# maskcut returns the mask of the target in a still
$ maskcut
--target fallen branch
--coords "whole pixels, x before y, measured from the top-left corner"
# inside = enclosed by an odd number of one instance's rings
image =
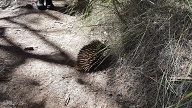
[[[172,82],[181,81],[185,80],[190,81],[192,81],[192,77],[188,76],[184,77],[171,77],[170,80]]]

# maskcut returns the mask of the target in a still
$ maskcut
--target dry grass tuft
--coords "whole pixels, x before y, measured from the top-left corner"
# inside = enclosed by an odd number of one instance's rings
[[[96,36],[98,35],[103,36],[103,40],[108,39],[110,44],[114,49],[114,51],[119,57],[116,64],[112,68],[105,71],[107,76],[107,83],[104,91],[109,97],[113,99],[124,108],[132,107],[149,108],[186,108],[191,106],[192,88],[191,81],[186,78],[191,78],[192,60],[192,43],[191,38],[192,32],[191,13],[192,9],[190,7],[191,3],[187,0],[180,1],[174,0],[105,0],[101,3],[100,0],[85,0],[87,8],[82,10],[86,17],[90,15],[85,21],[91,29],[90,36]],[[177,82],[171,80],[174,77],[183,79]],[[2,73],[4,69],[0,69],[0,73]]]
[[[126,55],[125,59],[127,60],[132,67],[141,68],[141,73],[145,78],[143,83],[145,87],[146,91],[146,102],[147,107],[175,107],[181,104],[177,103],[186,95],[192,91],[190,84],[189,86],[190,80],[189,82],[185,81],[185,80],[178,84],[170,81],[170,78],[174,76],[188,76],[190,72],[188,70],[191,64],[192,59],[190,54],[192,49],[191,42],[191,30],[192,26],[191,19],[191,13],[186,4],[183,4],[179,2],[162,0],[158,1],[142,1],[139,0],[135,1],[129,1],[125,3],[117,5],[117,1],[115,4],[116,13],[120,20],[124,24],[122,27],[122,53]],[[190,101],[189,97],[184,107],[190,105]]]
[[[1,59],[0,57],[0,82],[3,81],[8,81],[12,78],[9,76],[9,73],[7,69],[6,68],[4,60],[5,59]]]
[[[127,1],[123,0],[113,0],[106,8],[110,10],[107,15],[104,15],[106,19],[110,13],[110,20],[101,20],[98,26],[103,27],[106,31],[107,25],[111,26],[112,22],[116,22],[114,31],[108,31],[109,35],[111,32],[110,39],[115,39],[111,42],[114,44],[117,43],[121,43],[120,48],[119,46],[115,52],[120,52],[119,60],[123,59],[124,62],[118,62],[114,69],[112,73],[114,78],[111,82],[119,83],[117,88],[111,91],[119,92],[119,87],[123,89],[121,93],[127,98],[124,98],[124,104],[133,99],[131,102],[133,104],[140,107],[169,107],[169,108],[181,106],[185,108],[190,105],[191,100],[190,99],[191,95],[189,95],[192,89],[190,85],[191,81],[182,80],[178,83],[172,82],[171,78],[180,76],[181,77],[190,77],[191,70],[192,56],[191,57],[192,45],[191,37],[192,31],[191,14],[191,10],[189,6],[189,2],[184,2],[173,0],[131,0]],[[131,89],[129,84],[133,84],[134,87]],[[123,92],[123,90],[129,90],[129,92]],[[115,31],[119,33],[111,33]],[[99,12],[104,13],[103,10]],[[126,85],[126,81],[129,82]],[[133,106],[129,104],[128,106]]]

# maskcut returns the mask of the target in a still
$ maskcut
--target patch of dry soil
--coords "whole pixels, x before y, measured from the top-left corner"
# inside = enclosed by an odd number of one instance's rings
[[[0,73],[7,75],[4,80],[0,81],[0,107],[3,108],[73,108],[117,108],[129,106],[133,103],[139,107],[142,102],[138,97],[142,98],[137,91],[138,89],[143,90],[139,83],[134,81],[141,79],[141,76],[136,75],[133,70],[131,75],[128,70],[122,70],[123,68],[116,71],[120,74],[116,75],[114,70],[104,72],[100,72],[81,74],[72,68],[76,62],[77,55],[80,49],[94,39],[105,41],[104,37],[94,36],[89,36],[91,29],[83,26],[79,16],[71,16],[58,11],[64,7],[66,3],[65,1],[54,1],[55,6],[57,7],[56,10],[48,10],[42,11],[35,9],[35,0],[18,0],[7,8],[0,10],[0,58],[1,62],[0,66],[5,69]],[[26,8],[26,4],[32,4],[34,8]],[[128,80],[127,76],[132,77],[132,80]],[[126,77],[123,79],[120,77]]]
[[[82,26],[78,16],[71,16],[55,10],[48,10],[42,11],[35,9],[35,1],[31,0],[26,1],[18,0],[7,8],[1,10],[0,15],[0,27],[1,33],[0,44],[1,66],[5,66],[4,74],[9,72],[9,81],[4,81],[0,82],[0,108],[10,108],[14,107],[21,108],[64,108],[81,107],[98,108],[96,107],[114,108],[120,106],[110,96],[106,95],[103,89],[106,85],[106,80],[107,78],[105,74],[100,72],[92,74],[87,74],[81,75],[72,68],[75,64],[77,55],[81,47],[87,44],[96,37],[88,37],[89,30]],[[58,9],[66,4],[64,1],[54,1],[57,10]],[[88,81],[92,80],[92,83],[85,82],[83,77],[86,77]],[[33,8],[26,7],[26,4],[32,4]],[[96,38],[102,41],[103,41],[101,37]]]

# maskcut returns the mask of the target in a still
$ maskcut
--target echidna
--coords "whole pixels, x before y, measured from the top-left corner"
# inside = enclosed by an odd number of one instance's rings
[[[94,40],[92,41],[87,45],[84,46],[79,52],[77,60],[77,64],[76,69],[79,71],[88,72],[98,67],[104,58],[103,53],[106,49],[106,47],[103,43],[98,40]]]

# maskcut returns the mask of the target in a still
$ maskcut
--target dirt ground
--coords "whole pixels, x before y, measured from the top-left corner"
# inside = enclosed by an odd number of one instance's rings
[[[34,0],[17,0],[9,7],[0,10],[0,53],[1,63],[0,65],[3,70],[0,72],[7,78],[1,78],[0,87],[0,107],[3,108],[116,108],[121,106],[113,97],[113,95],[106,91],[106,86],[110,79],[106,73],[100,72],[80,75],[73,67],[75,64],[78,52],[81,48],[92,40],[97,39],[104,41],[103,37],[93,36],[89,36],[90,30],[82,25],[79,16],[71,16],[59,11],[61,9],[65,6],[66,2],[64,1],[54,1],[56,8],[55,10],[49,10],[41,11],[36,8]],[[33,8],[25,6],[30,3],[33,7]]]
[[[80,49],[91,41],[97,39],[103,42],[107,41],[107,32],[100,31],[96,28],[87,27],[78,15],[70,15],[64,12],[65,5],[70,3],[63,0],[53,1],[56,7],[56,10],[45,10],[43,11],[36,9],[35,0],[17,0],[8,7],[0,10],[0,89],[0,108],[143,108],[149,98],[154,96],[147,94],[148,88],[145,88],[144,79],[143,75],[141,73],[141,68],[135,68],[128,65],[126,60],[122,59],[118,59],[116,65],[105,70],[92,73],[86,73],[82,74],[75,70],[74,68],[76,61],[77,55]],[[30,3],[33,7],[26,5]]]

